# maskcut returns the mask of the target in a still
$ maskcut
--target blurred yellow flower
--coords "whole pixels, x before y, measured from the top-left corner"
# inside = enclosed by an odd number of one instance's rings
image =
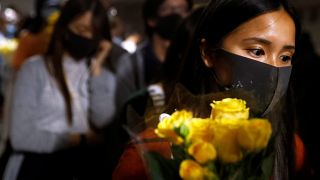
[[[237,138],[238,131],[238,127],[229,126],[228,124],[219,124],[217,123],[215,127],[216,136],[214,142],[215,147],[217,151],[218,157],[223,163],[234,163],[239,162],[241,159],[242,161],[243,153],[238,143]]]
[[[50,16],[49,16],[47,21],[49,25],[54,25],[57,21],[60,16],[60,12],[59,11],[55,11],[53,12],[52,12]]]
[[[217,153],[215,147],[214,148],[213,144],[203,141],[199,141],[194,143],[188,148],[188,153],[194,157],[196,161],[200,163],[201,164],[203,164],[211,160],[215,160],[216,159]]]
[[[171,116],[165,118],[159,123],[157,128],[155,131],[156,134],[158,134],[158,136],[163,138],[167,138],[173,142],[175,144],[180,144],[184,142],[183,138],[178,135],[175,131],[175,129],[180,127],[185,121],[191,120],[193,116],[192,112],[191,112],[183,110],[182,111],[178,111],[174,112]]]
[[[179,145],[183,143],[184,142],[183,138],[178,135],[177,135],[175,131],[171,129],[161,129],[159,128],[155,130],[155,132],[159,137],[163,138],[167,138],[173,143],[177,145]]]
[[[174,112],[171,116],[165,118],[158,124],[158,128],[163,129],[170,129],[179,128],[184,122],[193,118],[193,113],[185,110],[181,110],[183,111],[178,111]]]
[[[243,148],[249,151],[256,151],[262,149],[266,147],[268,143],[272,133],[272,130],[271,125],[269,121],[265,119],[260,119],[256,118],[246,122],[240,129],[239,127],[238,137],[238,141],[242,148]]]
[[[5,39],[0,39],[0,54],[6,56],[6,57],[10,57],[15,51],[18,45],[18,40],[16,39],[7,39],[3,38]]]
[[[193,119],[185,123],[185,124],[189,131],[186,139],[187,139],[188,142],[191,142],[199,140],[205,141],[211,143],[213,142],[214,136],[214,124],[215,122],[210,119],[193,118]]]
[[[199,164],[192,160],[184,160],[180,165],[179,174],[182,179],[189,180],[200,180],[204,179],[204,170]]]
[[[214,102],[210,104],[212,108],[212,110],[210,118],[216,120],[227,120],[232,122],[240,120],[245,120],[249,118],[249,108],[246,107],[246,103],[244,100],[233,98],[227,98],[220,101],[212,101]]]
[[[256,152],[267,147],[272,133],[272,128],[270,122],[265,119],[254,118],[249,120],[249,108],[246,107],[246,102],[240,99],[231,98],[227,98],[220,101],[214,101],[211,105],[212,109],[210,118],[195,118],[191,112],[183,110],[175,112],[171,115],[165,114],[160,117],[160,122],[155,131],[160,137],[167,138],[174,144],[179,146],[172,146],[172,155],[174,160],[177,156],[178,163],[182,158],[179,169],[179,174],[182,179],[195,180],[208,179],[212,180],[225,179],[239,179],[235,178],[245,175],[241,171],[253,173],[252,179],[270,179],[271,174],[263,172],[255,174],[259,165],[262,167],[265,157],[271,157],[271,153],[268,149],[260,153]],[[253,157],[257,157],[261,160],[254,158],[255,163],[252,163]],[[241,168],[238,167],[241,161]]]
[[[57,21],[60,15],[60,12],[59,11],[55,11],[48,17],[47,21],[47,25],[45,29],[44,28],[44,32],[48,34],[52,34],[55,24]]]

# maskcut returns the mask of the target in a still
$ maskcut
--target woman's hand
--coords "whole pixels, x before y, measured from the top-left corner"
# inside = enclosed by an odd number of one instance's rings
[[[78,133],[70,134],[68,138],[69,138],[69,145],[72,147],[80,145],[82,143],[84,143],[90,145],[101,144],[103,143],[103,139],[102,135],[97,133],[90,129],[85,133],[83,134]]]
[[[103,143],[103,136],[102,138],[101,134],[99,134],[92,130],[88,130],[86,134],[85,133],[86,143],[90,145],[101,144]]]
[[[100,74],[102,69],[102,64],[103,66],[104,61],[109,55],[110,51],[112,47],[112,45],[110,41],[106,40],[102,40],[99,45],[99,48],[97,53],[95,57],[96,58],[93,58],[91,62],[91,66],[90,68],[93,76],[96,76]]]

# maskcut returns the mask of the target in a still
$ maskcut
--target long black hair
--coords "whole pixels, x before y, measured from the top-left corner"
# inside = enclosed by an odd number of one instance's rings
[[[72,110],[71,105],[72,99],[66,82],[65,75],[63,68],[62,58],[65,51],[64,49],[63,42],[64,35],[66,34],[69,24],[77,18],[83,15],[87,12],[92,12],[93,15],[92,20],[92,27],[94,36],[105,39],[110,40],[111,38],[109,24],[107,16],[106,11],[99,0],[69,0],[64,6],[62,10],[61,9],[61,14],[55,26],[51,40],[49,44],[47,52],[45,54],[45,58],[48,70],[52,76],[56,79],[57,83],[66,103],[67,120],[70,125],[72,122]]]
[[[205,39],[207,44],[206,45],[205,50],[211,48],[220,48],[224,39],[240,25],[260,15],[270,12],[276,11],[282,8],[289,14],[295,23],[296,29],[296,42],[299,38],[298,37],[300,33],[300,25],[294,9],[286,0],[211,0],[202,14],[200,18],[194,34],[192,38],[185,54],[183,55],[181,63],[177,66],[171,68],[175,68],[179,67],[175,76],[171,78],[171,84],[181,83],[185,87],[194,94],[204,94],[219,91],[217,88],[217,84],[214,78],[212,78],[212,70],[206,67],[203,61],[201,54],[201,39]],[[279,108],[277,110],[270,118],[274,118],[278,120],[269,120],[272,122],[278,122],[276,131],[278,131],[275,146],[275,155],[274,178],[277,179],[290,179],[292,174],[294,161],[293,152],[293,137],[292,120],[288,119],[289,116],[282,113],[286,112]]]
[[[258,0],[212,0],[207,6],[202,15],[196,28],[196,31],[192,39],[180,65],[181,71],[177,73],[175,80],[178,81],[188,88],[192,93],[203,93],[212,91],[212,87],[209,87],[208,84],[212,84],[211,72],[205,65],[201,57],[200,48],[200,42],[203,38],[207,40],[208,46],[212,48],[220,46],[225,37],[240,25],[255,17],[265,13],[278,10],[282,7],[285,9],[294,20],[296,27],[297,40],[300,33],[300,24],[294,9],[292,7],[286,0],[266,0],[262,1]]]
[[[199,7],[193,10],[187,17],[183,19],[181,23],[178,27],[169,47],[166,55],[165,60],[161,68],[162,68],[159,77],[155,80],[157,81],[161,81],[169,84],[165,84],[165,88],[166,94],[171,94],[173,85],[169,83],[171,83],[171,78],[175,76],[177,69],[179,66],[182,60],[183,56],[186,52],[188,47],[189,42],[194,33],[195,29],[195,28],[202,13],[205,7],[203,6],[204,7]]]

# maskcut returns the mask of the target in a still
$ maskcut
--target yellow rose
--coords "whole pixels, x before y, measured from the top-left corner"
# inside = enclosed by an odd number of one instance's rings
[[[177,111],[175,112],[169,117],[164,118],[158,125],[157,130],[156,128],[155,132],[158,136],[163,138],[167,138],[175,144],[180,144],[184,142],[183,139],[183,138],[176,134],[175,129],[175,128],[179,128],[184,122],[189,120],[193,117],[192,113],[188,111],[183,110],[181,111]]]
[[[169,117],[164,118],[158,125],[158,128],[163,129],[170,129],[179,128],[184,122],[193,118],[193,116],[192,112],[187,111],[183,110],[181,111],[177,111],[175,112]]]
[[[244,100],[233,98],[226,98],[220,101],[212,101],[214,102],[210,104],[212,108],[212,110],[210,118],[216,120],[227,120],[233,122],[233,121],[244,120],[248,119],[249,115],[249,108],[246,107],[246,103]]]
[[[199,164],[192,160],[184,160],[180,165],[179,174],[182,179],[189,180],[200,180],[204,179],[204,170]]]
[[[265,119],[260,119],[256,118],[251,120],[246,123],[240,128],[239,127],[238,137],[238,141],[242,148],[243,148],[249,151],[254,151],[262,149],[266,147],[269,141],[270,137],[272,133],[272,129],[271,125],[269,121]]]
[[[213,145],[213,144],[203,141],[199,141],[197,142],[192,144],[188,149],[188,153],[194,157],[196,161],[202,164],[203,164],[211,160],[213,160],[215,159],[217,154],[216,150]]]
[[[177,135],[175,131],[171,129],[159,129],[159,128],[155,130],[155,132],[159,137],[163,138],[167,138],[173,143],[177,145],[179,145],[183,143],[184,142],[183,138],[178,135]]]
[[[185,123],[186,127],[188,128],[189,132],[187,136],[187,141],[191,142],[200,140],[208,142],[213,142],[214,136],[214,124],[215,122],[210,119],[193,118],[192,120]]]
[[[243,153],[240,146],[239,145],[237,139],[238,129],[239,127],[230,126],[227,124],[221,124],[217,123],[215,127],[215,131],[216,135],[214,142],[214,145],[217,151],[218,157],[223,163],[235,163],[240,161],[243,157]]]

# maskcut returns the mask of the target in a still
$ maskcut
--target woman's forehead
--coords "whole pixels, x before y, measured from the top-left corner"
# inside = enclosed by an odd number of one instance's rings
[[[244,39],[250,37],[261,37],[269,39],[271,41],[283,41],[290,44],[294,45],[295,39],[295,35],[296,31],[294,22],[287,12],[282,9],[280,10],[271,12],[263,14],[248,21],[244,23],[237,28],[228,35],[237,38],[242,38]]]
[[[70,25],[77,26],[91,27],[92,25],[92,12],[88,11],[86,12],[80,16],[74,19],[70,24]]]

